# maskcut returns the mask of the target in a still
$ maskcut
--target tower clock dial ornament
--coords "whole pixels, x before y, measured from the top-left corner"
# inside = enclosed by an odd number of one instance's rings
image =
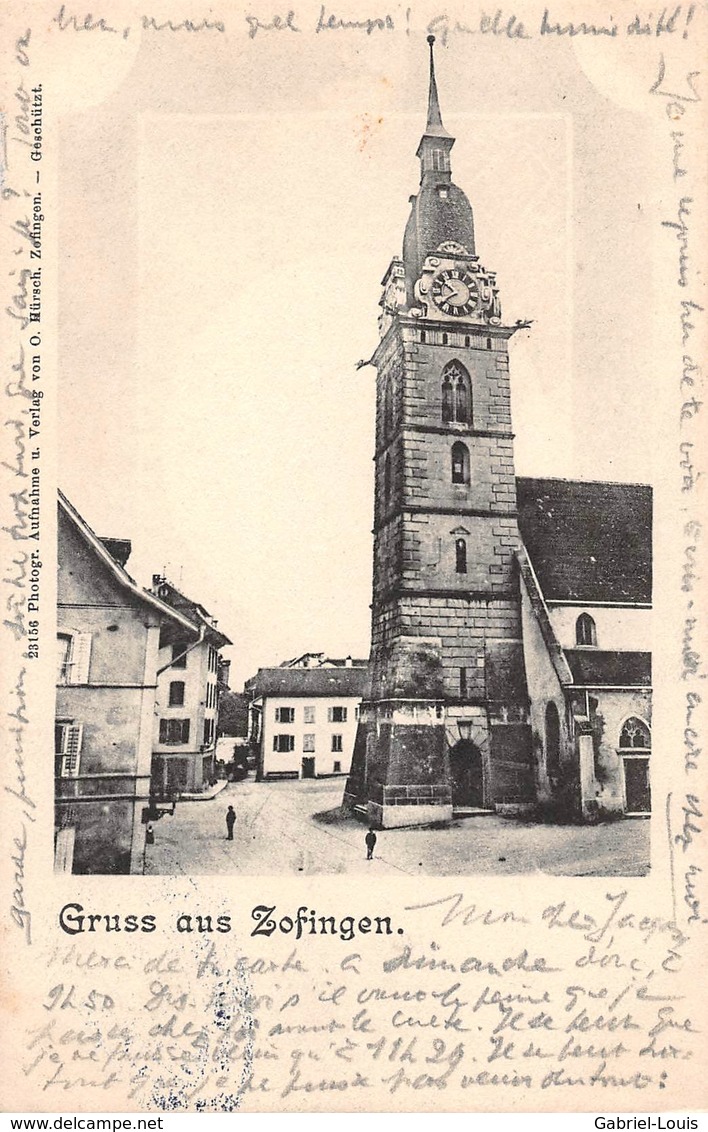
[[[445,314],[456,316],[469,316],[479,307],[479,295],[478,286],[475,280],[468,271],[453,268],[440,271],[433,278],[430,291],[434,304]]]

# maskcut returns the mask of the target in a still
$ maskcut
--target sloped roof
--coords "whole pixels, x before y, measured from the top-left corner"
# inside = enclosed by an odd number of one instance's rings
[[[121,564],[109,551],[104,541],[98,537],[83,517],[63,493],[58,489],[58,508],[73,525],[95,556],[108,570],[112,576],[132,597],[153,608],[165,619],[178,624],[183,629],[187,629],[190,634],[196,634],[196,628],[187,618],[151,593],[140,588],[130,576]]]
[[[178,610],[192,622],[204,626],[206,639],[217,649],[233,643],[222,631],[217,628],[210,614],[201,604],[186,596],[171,583],[165,579],[161,579],[157,587],[158,594],[166,603]]]
[[[652,490],[648,485],[517,477],[518,522],[521,536],[546,601],[553,600],[650,603],[652,594]]]
[[[651,686],[651,654],[646,652],[605,651],[589,648],[564,650],[572,672],[574,684],[587,687],[617,686]]]
[[[279,668],[262,668],[244,686],[256,696],[320,697],[325,696],[363,696],[368,683],[368,668],[295,668],[285,669]]]

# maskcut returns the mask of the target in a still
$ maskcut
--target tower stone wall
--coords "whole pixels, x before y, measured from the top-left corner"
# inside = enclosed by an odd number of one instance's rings
[[[404,260],[394,260],[384,280],[380,343],[373,360],[377,370],[371,692],[363,706],[345,802],[366,809],[369,821],[386,826],[450,819],[454,810],[530,800],[533,783],[515,551],[519,543],[510,401],[508,341],[516,328],[503,326],[494,277],[483,269],[474,253],[471,207],[450,179],[449,154],[453,142],[441,124],[432,63],[428,124],[417,155],[421,158],[421,191],[414,201],[404,243]]]

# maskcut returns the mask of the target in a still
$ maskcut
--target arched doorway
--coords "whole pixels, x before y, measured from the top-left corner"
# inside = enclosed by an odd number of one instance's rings
[[[483,808],[484,803],[483,788],[483,769],[482,754],[479,748],[469,740],[459,740],[450,752],[450,767],[452,791],[452,803],[454,808]]]

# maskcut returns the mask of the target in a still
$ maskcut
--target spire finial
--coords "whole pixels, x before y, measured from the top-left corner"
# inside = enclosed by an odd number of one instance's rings
[[[435,43],[435,36],[431,34],[427,37],[427,41],[430,51],[430,76],[428,110],[426,133],[437,132],[444,129],[442,121],[437,88],[435,75],[434,58],[433,48]]]

